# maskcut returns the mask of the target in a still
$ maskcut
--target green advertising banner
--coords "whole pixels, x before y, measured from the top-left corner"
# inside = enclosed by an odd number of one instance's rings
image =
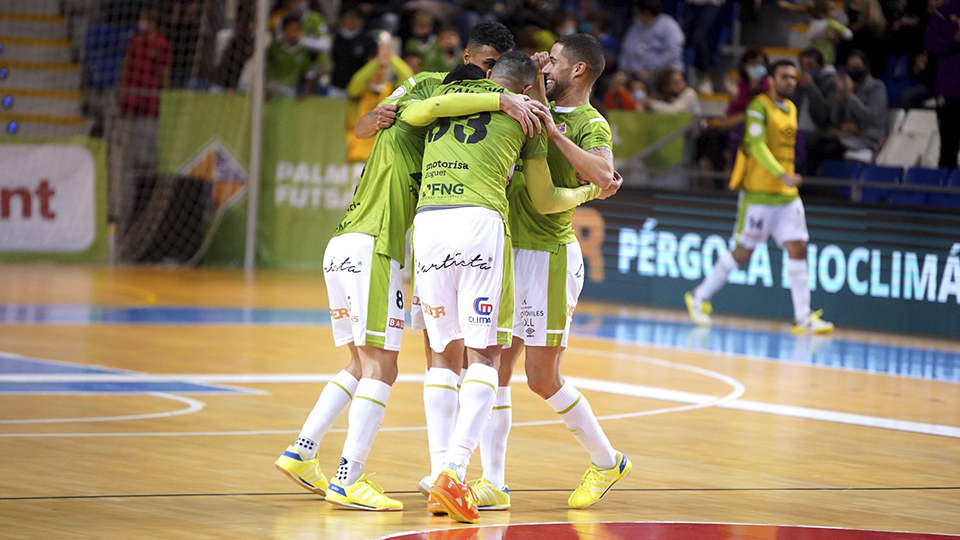
[[[851,205],[847,202],[841,205],[805,204],[810,240],[808,247],[809,280],[813,309],[824,309],[824,318],[841,328],[864,328],[960,337],[960,215]],[[684,309],[683,294],[696,286],[710,273],[717,258],[730,247],[736,207],[735,195],[700,197],[668,193],[621,193],[608,201],[592,202],[576,211],[574,223],[582,245],[587,274],[582,297]],[[731,274],[726,285],[713,299],[714,314],[735,314],[792,321],[792,305],[783,253],[772,241],[756,248],[750,261]]]
[[[605,115],[611,127],[613,138],[614,156],[618,163],[618,167],[633,160],[642,152],[665,137],[687,127],[694,119],[692,115],[683,113],[673,114],[640,112],[620,110],[609,110]],[[685,138],[680,136],[643,159],[643,164],[650,168],[666,168],[680,163],[683,157],[685,146]]]
[[[264,104],[257,261],[259,267],[313,270],[321,269],[323,250],[349,203],[355,175],[345,161],[346,101],[321,98],[304,99],[274,98]],[[246,217],[246,184],[248,176],[250,139],[250,103],[248,97],[218,95],[185,91],[168,91],[162,97],[158,145],[159,171],[164,174],[203,179],[211,184],[213,211],[216,217],[211,232],[212,236],[202,262],[209,265],[238,265],[242,263]]]
[[[104,263],[107,257],[107,223],[106,144],[101,140],[77,136],[60,139],[30,138],[1,136],[0,141],[0,248],[0,262],[83,262]]]
[[[265,105],[258,239],[258,261],[260,267],[312,270],[322,268],[323,251],[349,204],[353,191],[353,179],[360,173],[344,162],[346,151],[346,100],[311,98],[300,101],[290,98],[274,98]]]

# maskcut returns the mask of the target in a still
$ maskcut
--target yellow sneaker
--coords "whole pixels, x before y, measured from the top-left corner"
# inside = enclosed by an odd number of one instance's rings
[[[693,296],[692,292],[687,292],[684,296],[684,300],[690,317],[693,322],[700,326],[710,326],[712,323],[711,315],[712,311],[712,303],[708,300],[700,300]]]
[[[302,487],[321,496],[325,496],[328,485],[328,481],[320,470],[317,459],[304,460],[297,449],[293,446],[289,446],[285,452],[276,460],[275,464],[278,469],[296,483]]]
[[[834,324],[830,322],[821,319],[822,309],[811,313],[805,320],[799,322],[792,327],[792,333],[797,335],[820,334],[830,333],[834,331]]]
[[[595,504],[617,483],[626,477],[632,469],[632,463],[622,453],[617,452],[617,465],[610,469],[601,469],[592,464],[582,477],[580,486],[569,496],[568,503],[571,508],[586,508]]]
[[[362,475],[355,483],[349,486],[343,486],[336,477],[329,484],[326,500],[331,503],[342,506],[371,511],[381,511],[402,510],[404,506],[401,502],[386,496],[382,487],[368,479],[366,475]]]
[[[497,488],[485,478],[482,477],[472,482],[468,482],[476,495],[477,503],[477,508],[482,511],[487,510],[505,510],[511,507],[509,489],[505,486],[501,489]]]

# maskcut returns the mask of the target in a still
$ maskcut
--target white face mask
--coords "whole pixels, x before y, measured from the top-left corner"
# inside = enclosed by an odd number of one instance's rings
[[[644,100],[647,97],[645,91],[642,89],[635,89],[632,94],[635,100],[635,101],[639,102]]]
[[[343,29],[339,31],[340,36],[347,40],[352,39],[359,35],[362,29],[358,28],[357,29],[348,31]]]

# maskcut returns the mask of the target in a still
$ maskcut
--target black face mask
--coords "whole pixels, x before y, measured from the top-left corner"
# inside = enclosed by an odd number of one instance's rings
[[[867,75],[867,70],[864,68],[854,68],[846,70],[847,72],[853,82],[859,84],[864,80]]]

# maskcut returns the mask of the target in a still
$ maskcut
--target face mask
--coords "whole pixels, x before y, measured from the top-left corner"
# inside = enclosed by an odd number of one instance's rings
[[[574,27],[569,27],[564,29],[560,32],[560,36],[565,36],[572,35],[576,33],[576,28]]]
[[[864,80],[867,74],[866,69],[862,68],[852,68],[848,70],[848,74],[853,82],[858,84]]]
[[[644,90],[640,89],[635,89],[632,94],[635,101],[639,102],[643,101],[646,97],[646,94]]]
[[[765,66],[759,64],[750,66],[746,71],[748,76],[752,79],[758,80],[764,78],[767,74],[767,70]]]
[[[343,38],[348,40],[352,39],[356,37],[360,34],[361,30],[360,28],[353,30],[349,31],[342,29],[339,31],[339,35]]]

